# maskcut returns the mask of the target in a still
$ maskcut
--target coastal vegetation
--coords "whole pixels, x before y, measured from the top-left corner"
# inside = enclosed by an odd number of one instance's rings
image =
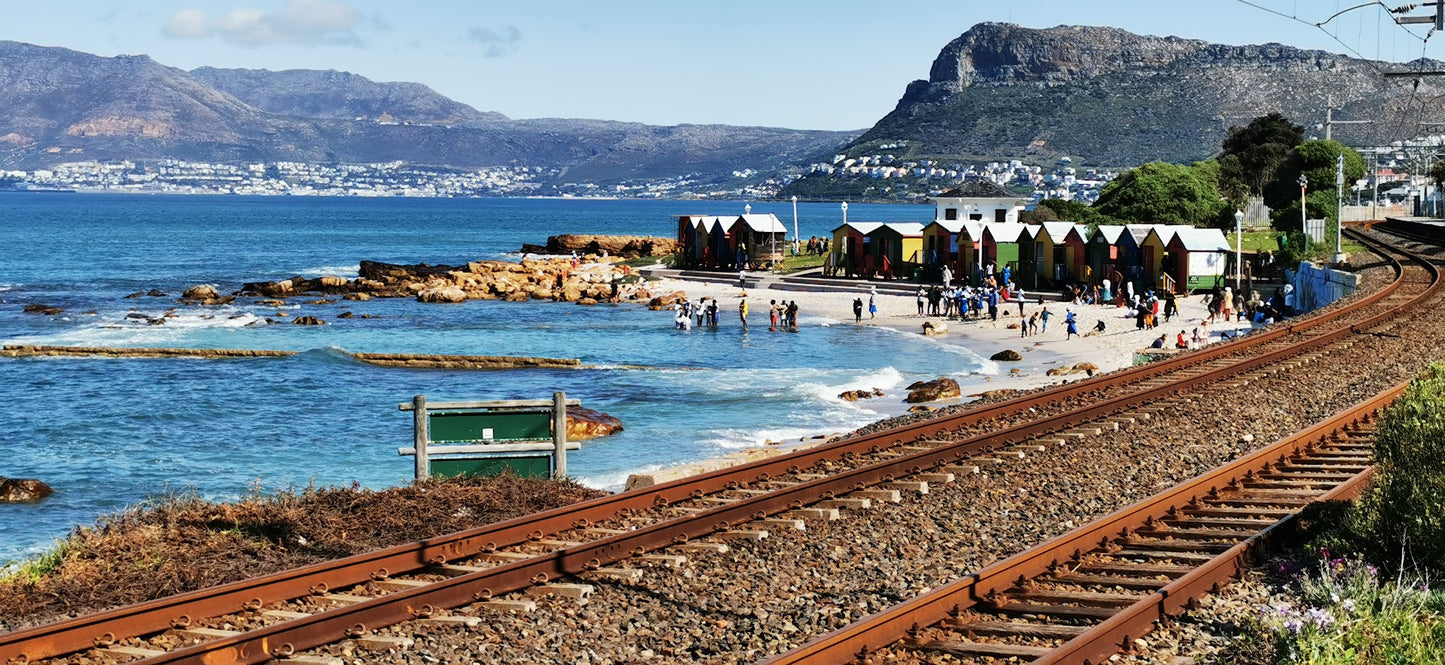
[[[1376,475],[1370,488],[1359,502],[1318,507],[1305,516],[1307,538],[1302,551],[1276,571],[1283,576],[1284,598],[1264,608],[1233,649],[1226,651],[1218,662],[1339,664],[1372,663],[1445,663],[1445,589],[1440,588],[1441,573],[1445,573],[1445,362],[1432,364],[1384,414],[1375,432]]]
[[[606,494],[573,482],[496,476],[422,481],[376,492],[356,486],[263,492],[255,485],[249,496],[235,502],[211,503],[193,494],[166,494],[100,519],[92,526],[78,528],[47,552],[12,567],[0,580],[0,633],[62,616],[142,601],[422,539],[566,505]]]

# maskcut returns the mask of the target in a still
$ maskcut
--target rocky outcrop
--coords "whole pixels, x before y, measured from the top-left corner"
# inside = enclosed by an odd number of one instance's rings
[[[34,479],[14,479],[0,477],[0,503],[11,503],[36,502],[52,494],[54,490],[41,481]]]
[[[47,315],[52,316],[60,314],[64,312],[64,308],[40,304],[29,304],[24,307],[23,312],[25,313]]]
[[[292,322],[293,325],[308,325],[312,326],[325,325],[325,321],[313,316],[303,316],[295,318]]]
[[[568,407],[566,411],[567,429],[567,437],[569,441],[579,441],[610,435],[624,430],[621,420],[615,417],[595,410],[582,407]]]
[[[604,252],[610,257],[632,258],[642,256],[660,256],[674,254],[677,250],[677,241],[673,238],[649,236],[593,235],[565,234],[549,237],[545,246],[531,245],[524,245],[521,251],[542,254],[571,254],[576,251],[578,254],[602,256]]]
[[[1007,362],[1021,361],[1022,357],[1021,353],[1015,350],[1010,349],[1006,349],[993,354],[989,359],[993,361],[1009,361]]]
[[[185,304],[206,305],[214,305],[229,304],[235,301],[235,295],[223,296],[215,286],[205,284],[190,287],[184,291],[180,300]]]
[[[845,391],[837,395],[840,399],[850,402],[856,402],[862,399],[870,399],[884,396],[884,392],[880,389],[874,389],[870,390],[864,389]]]
[[[617,281],[617,298],[637,300],[638,288],[620,284],[620,280],[632,272],[629,267],[610,262],[589,260],[576,265],[569,259],[528,259],[520,262],[478,261],[459,266],[420,264],[402,265],[362,260],[358,278],[351,280],[330,276],[309,279],[299,276],[277,281],[245,283],[237,294],[277,299],[293,297],[308,293],[339,294],[346,300],[368,300],[374,297],[404,297],[432,303],[456,303],[468,300],[501,300],[512,301],[543,300],[608,302],[613,300],[613,284]]]
[[[905,401],[909,403],[916,403],[936,401],[945,399],[961,397],[961,390],[959,385],[955,380],[945,377],[941,377],[935,380],[915,382],[906,388],[910,391]]]
[[[1157,160],[1187,164],[1216,154],[1228,127],[1274,111],[1299,122],[1314,118],[1332,101],[1338,117],[1372,119],[1375,124],[1350,126],[1341,140],[1359,145],[1384,144],[1396,139],[1393,127],[1415,122],[1413,100],[1442,96],[1445,81],[1425,76],[1413,87],[1379,76],[1391,64],[1278,44],[1226,45],[1176,37],[1141,35],[1110,27],[1068,26],[1038,29],[1005,23],[978,23],[942,48],[925,79],[909,83],[895,108],[859,139],[838,151],[851,159],[876,154],[879,142],[906,143],[910,154],[984,161],[1022,155],[1043,164],[1066,155],[1089,165],[1135,165]],[[807,195],[806,183],[827,178],[814,173],[789,188]],[[1439,61],[1423,60],[1410,65],[1427,71],[1445,69]]]
[[[948,326],[942,321],[925,321],[922,325],[922,331],[925,336],[938,336],[948,333]]]

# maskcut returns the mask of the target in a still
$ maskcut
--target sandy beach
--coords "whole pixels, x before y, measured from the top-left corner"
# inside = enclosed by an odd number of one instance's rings
[[[707,296],[718,299],[722,326],[738,326],[738,305],[745,293],[749,303],[751,328],[766,332],[768,327],[768,305],[771,300],[798,302],[802,330],[811,325],[855,325],[852,307],[854,299],[861,297],[866,305],[861,325],[886,327],[908,334],[922,335],[924,321],[947,326],[947,332],[929,338],[938,342],[962,346],[986,360],[999,351],[1012,348],[1022,354],[1022,361],[988,362],[983,374],[970,374],[971,382],[957,375],[965,400],[988,391],[1004,389],[1025,390],[1082,378],[1084,374],[1048,376],[1048,370],[1084,362],[1093,363],[1104,373],[1132,366],[1136,350],[1145,349],[1162,334],[1166,336],[1166,348],[1172,348],[1181,329],[1188,341],[1196,327],[1209,343],[1221,342],[1221,333],[1232,335],[1252,328],[1247,322],[1218,322],[1204,326],[1208,313],[1201,296],[1177,298],[1180,313],[1154,329],[1137,330],[1134,318],[1126,318],[1127,309],[1108,305],[1081,305],[1045,300],[1043,306],[1029,301],[1024,307],[1025,317],[1046,307],[1052,315],[1046,331],[1030,337],[1021,337],[1017,301],[1000,307],[998,321],[963,321],[917,315],[916,296],[878,292],[875,298],[878,308],[877,318],[870,318],[866,308],[869,292],[868,285],[840,285],[839,290],[822,292],[758,288],[743,289],[728,281],[704,282],[678,279],[650,279],[647,287],[657,294],[685,291],[690,301]],[[1097,321],[1104,320],[1106,331],[1066,340],[1065,314],[1070,310],[1077,312],[1079,332],[1091,334]],[[883,410],[903,412],[903,394],[889,394],[884,399],[896,407]],[[939,406],[957,402],[947,400],[930,404]]]

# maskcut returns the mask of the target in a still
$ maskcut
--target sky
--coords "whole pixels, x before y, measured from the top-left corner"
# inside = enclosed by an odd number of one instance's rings
[[[715,123],[837,130],[866,129],[892,109],[910,81],[925,78],[938,51],[977,22],[998,21],[1039,28],[1061,25],[1106,25],[1144,34],[1179,36],[1229,44],[1279,43],[1395,62],[1427,56],[1445,60],[1445,40],[1425,40],[1421,25],[1408,31],[1394,24],[1380,5],[1348,11],[1319,28],[1315,25],[1361,2],[1328,0],[1094,0],[966,0],[890,2],[886,0],[592,0],[410,0],[69,0],[56,4],[23,0],[0,0],[0,39],[64,47],[105,56],[145,54],[169,66],[344,70],[382,81],[415,81],[478,109],[520,118],[557,117],[608,119],[666,125]]]

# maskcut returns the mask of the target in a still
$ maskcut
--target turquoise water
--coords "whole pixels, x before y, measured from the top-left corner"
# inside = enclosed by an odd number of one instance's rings
[[[264,489],[358,483],[376,489],[409,481],[412,461],[394,452],[411,441],[410,416],[395,407],[420,393],[432,400],[546,398],[556,389],[624,420],[626,432],[587,443],[569,457],[569,470],[586,484],[616,490],[631,472],[675,465],[777,440],[850,429],[876,420],[879,412],[835,398],[845,388],[897,387],[920,378],[967,374],[993,367],[966,350],[877,328],[842,325],[808,308],[807,294],[799,294],[803,327],[797,334],[742,332],[724,316],[721,330],[674,331],[670,312],[650,312],[636,305],[581,307],[568,304],[483,301],[431,306],[401,299],[285,307],[287,312],[324,318],[328,326],[252,325],[274,310],[245,299],[230,307],[181,306],[174,298],[190,284],[213,283],[226,293],[249,281],[328,273],[354,278],[359,261],[458,263],[479,259],[515,259],[519,245],[564,232],[672,235],[672,215],[741,213],[741,202],[600,201],[503,199],[347,199],[0,194],[0,343],[284,349],[302,351],[297,357],[254,359],[0,359],[0,476],[41,478],[57,493],[37,505],[0,505],[0,562],[39,552],[76,525],[167,490],[191,490],[214,500],[239,496],[255,483]],[[645,365],[659,369],[538,370],[493,372],[383,369],[356,362],[338,351],[572,356],[597,365]],[[930,219],[930,207],[859,205],[849,209],[851,220]],[[822,235],[840,222],[836,204],[799,204],[801,233]],[[155,317],[174,307],[178,316],[157,327],[126,316],[134,310]],[[21,313],[32,302],[66,308],[58,317]],[[791,226],[789,204],[753,204],[754,212],[775,212]],[[154,288],[172,297],[125,299],[125,294]],[[335,319],[345,309],[359,318]]]

